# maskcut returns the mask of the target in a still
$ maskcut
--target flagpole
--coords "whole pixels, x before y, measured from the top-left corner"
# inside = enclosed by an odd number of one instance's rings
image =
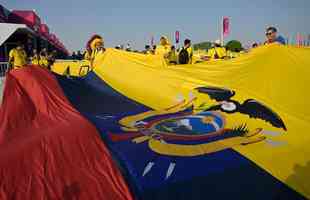
[[[221,34],[221,45],[224,46],[224,37],[223,30],[224,32],[223,27],[223,21],[224,19],[222,15],[220,26],[222,27],[220,28]]]

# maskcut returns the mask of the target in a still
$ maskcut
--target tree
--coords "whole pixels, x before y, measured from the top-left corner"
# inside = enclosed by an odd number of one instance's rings
[[[204,42],[198,43],[193,45],[194,50],[207,50],[211,48],[212,44],[213,43],[206,41],[208,42]]]
[[[236,40],[233,40],[229,41],[226,45],[226,49],[231,51],[234,52],[240,52],[243,48],[241,42]]]

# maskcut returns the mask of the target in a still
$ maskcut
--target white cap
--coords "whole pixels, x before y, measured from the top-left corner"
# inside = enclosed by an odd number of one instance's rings
[[[214,43],[220,45],[221,45],[221,42],[218,38],[217,41],[216,39]]]

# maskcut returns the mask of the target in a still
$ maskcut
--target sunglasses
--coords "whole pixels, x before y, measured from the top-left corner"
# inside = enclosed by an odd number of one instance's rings
[[[268,32],[267,31],[266,36],[268,36],[272,34],[274,33],[272,32]]]

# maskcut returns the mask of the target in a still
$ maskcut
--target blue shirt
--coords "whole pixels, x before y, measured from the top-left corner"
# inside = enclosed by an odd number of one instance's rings
[[[275,41],[281,44],[285,45],[286,43],[286,41],[284,37],[282,36],[278,36]]]

